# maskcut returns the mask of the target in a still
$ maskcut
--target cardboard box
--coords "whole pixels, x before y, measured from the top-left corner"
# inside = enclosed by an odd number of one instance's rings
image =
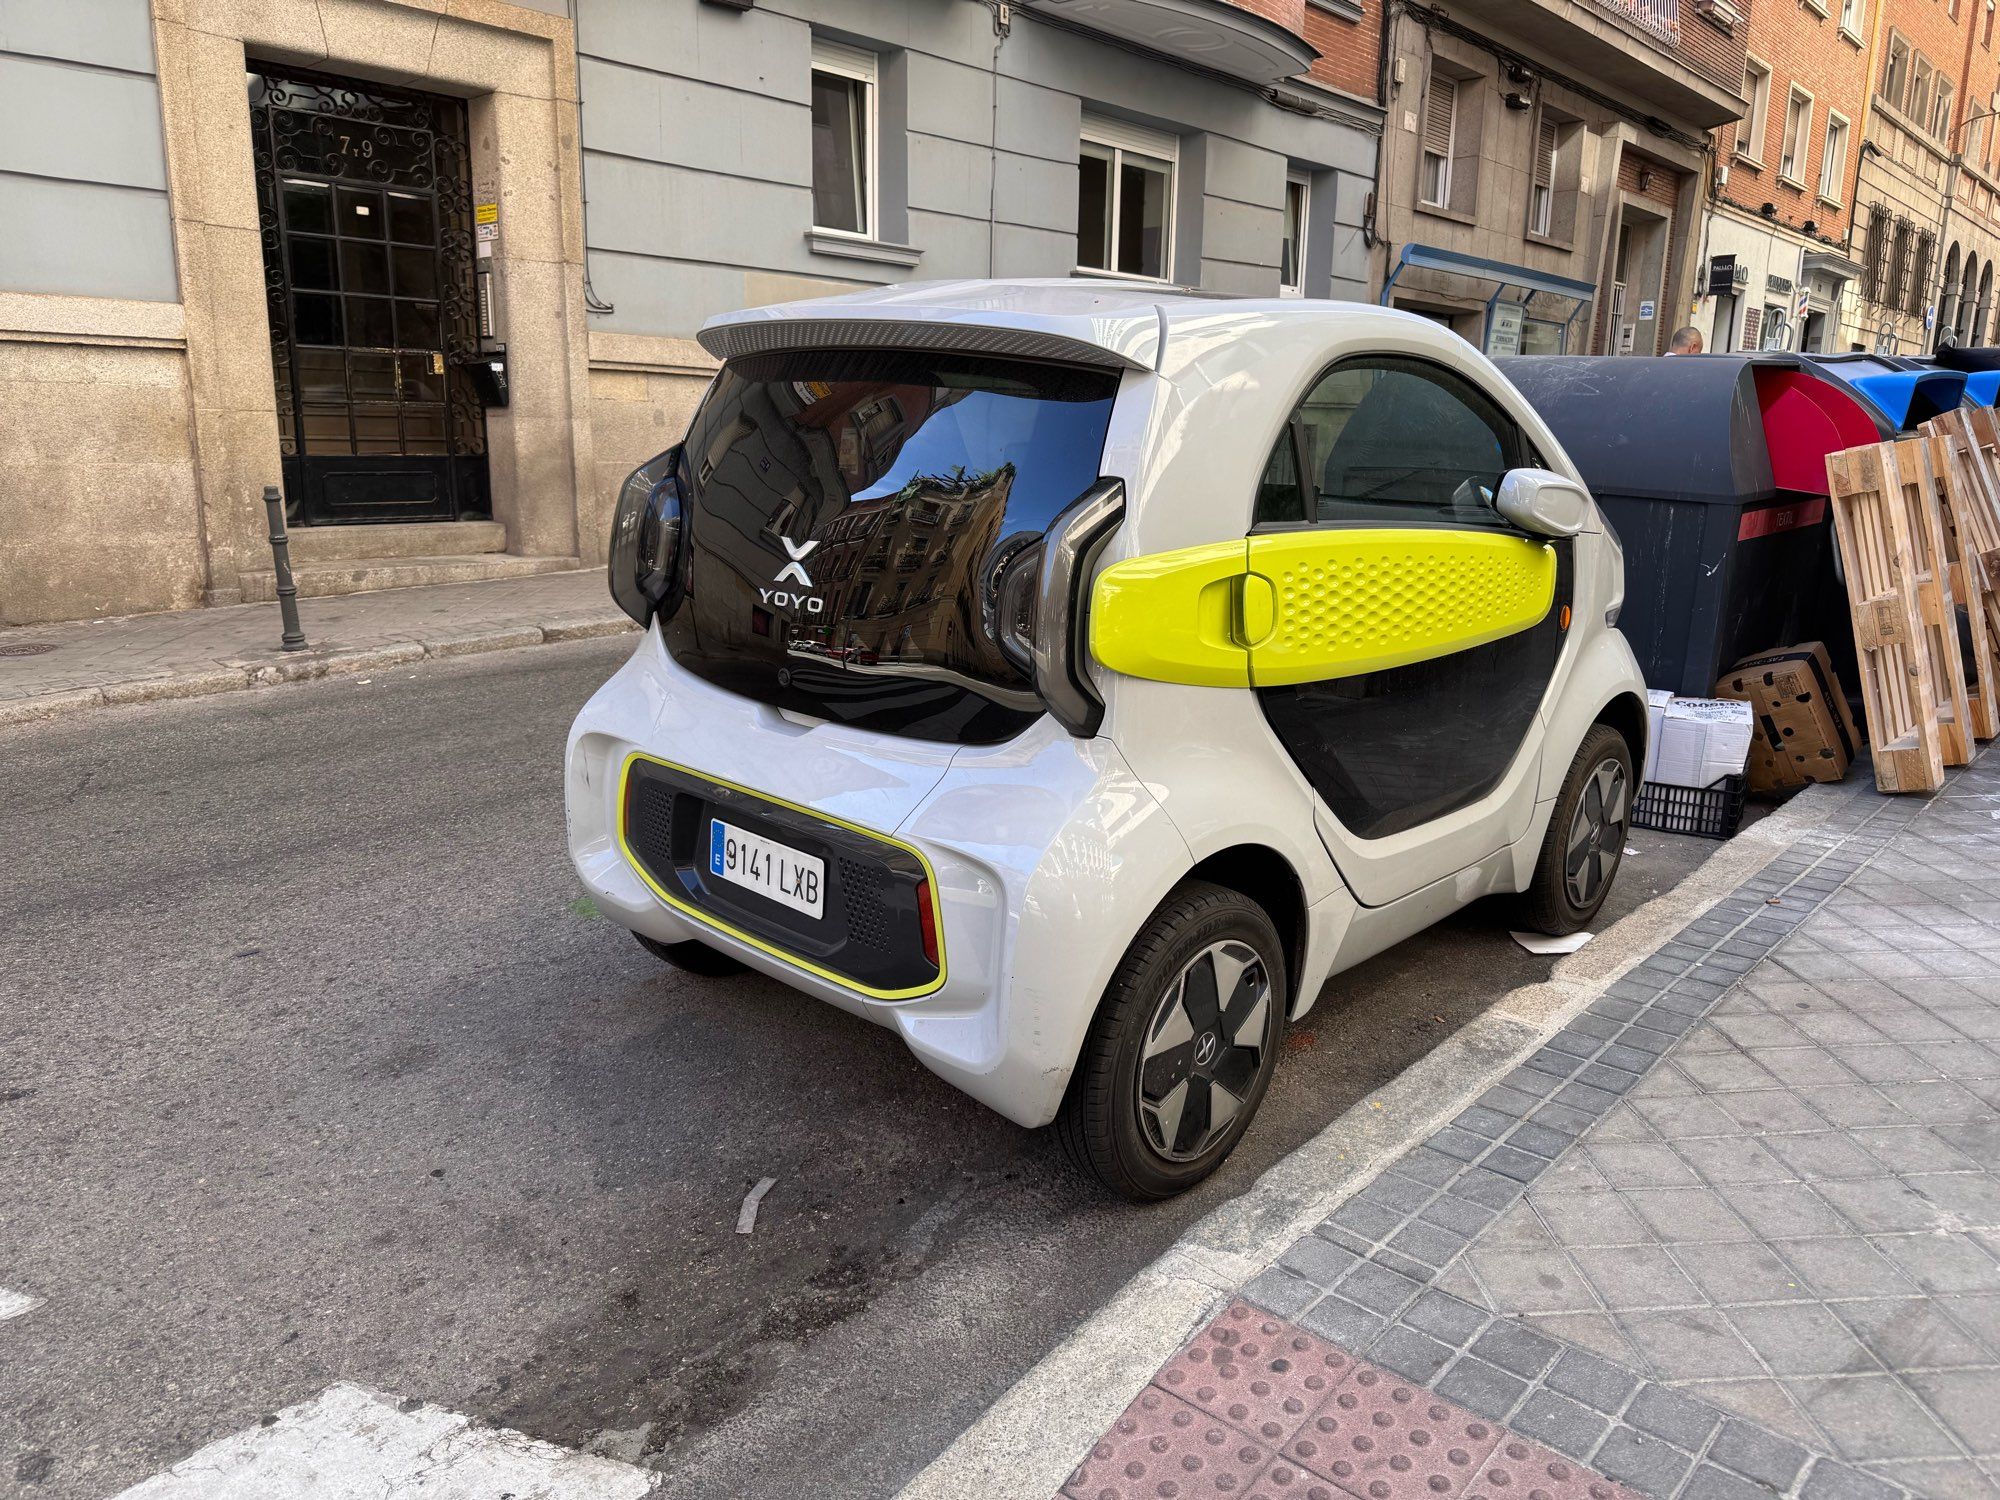
[[[1727,776],[1743,774],[1755,727],[1751,706],[1740,701],[1673,697],[1662,707],[1657,756],[1648,756],[1654,768],[1650,779],[1666,785],[1704,788]]]
[[[1753,742],[1746,773],[1752,791],[1790,790],[1812,782],[1838,782],[1844,778],[1862,742],[1823,643],[1811,642],[1747,657],[1732,666],[1715,687],[1717,697],[1747,701],[1756,716],[1757,733]]]

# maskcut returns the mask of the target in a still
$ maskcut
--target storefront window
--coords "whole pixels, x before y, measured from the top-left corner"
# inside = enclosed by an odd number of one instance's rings
[[[1565,325],[1558,321],[1529,318],[1523,322],[1520,339],[1520,353],[1527,355],[1554,355],[1563,353]]]

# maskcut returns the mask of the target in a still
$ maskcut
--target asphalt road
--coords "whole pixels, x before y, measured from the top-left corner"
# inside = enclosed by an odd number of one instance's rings
[[[89,715],[0,735],[0,1284],[47,1300],[0,1327],[0,1490],[43,1500],[96,1500],[341,1379],[658,1464],[672,1496],[888,1495],[1182,1228],[1495,999],[1550,967],[1510,943],[1503,912],[1478,908],[1337,980],[1296,1032],[1255,1129],[1222,1173],[1182,1201],[1136,1211],[1072,1175],[1047,1135],[1020,1131],[930,1077],[884,1032],[755,977],[693,981],[656,962],[581,902],[562,848],[559,759],[569,717],[630,647],[629,639],[547,648],[298,687]],[[1676,881],[1710,846],[1638,834],[1613,913]],[[754,1236],[732,1232],[744,1192],[773,1176]]]

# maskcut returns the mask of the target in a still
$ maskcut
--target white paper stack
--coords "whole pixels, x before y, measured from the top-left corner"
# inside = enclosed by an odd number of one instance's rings
[[[1725,776],[1743,773],[1755,725],[1752,704],[1741,701],[1673,697],[1659,709],[1660,716],[1646,779],[1683,787],[1706,787]]]

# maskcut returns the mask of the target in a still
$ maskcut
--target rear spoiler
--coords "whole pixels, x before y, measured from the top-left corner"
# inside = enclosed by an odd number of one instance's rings
[[[944,350],[1126,370],[1151,370],[1152,360],[1087,340],[1040,329],[998,326],[940,319],[757,316],[754,311],[708,325],[697,335],[702,348],[720,360],[795,350],[861,350],[884,349]]]

